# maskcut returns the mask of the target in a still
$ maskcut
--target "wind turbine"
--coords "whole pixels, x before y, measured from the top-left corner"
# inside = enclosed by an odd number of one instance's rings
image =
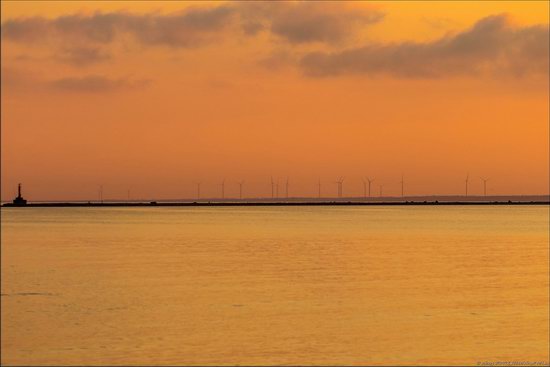
[[[318,182],[318,197],[321,198],[321,180],[319,177]]]
[[[368,186],[368,196],[371,197],[371,183],[375,181],[375,179],[371,179],[368,177],[367,176]]]
[[[102,204],[103,202],[103,185],[99,185],[98,194],[99,200]]]
[[[237,183],[239,183],[239,199],[242,199],[242,190],[244,182],[245,181],[241,181]]]
[[[484,196],[487,196],[486,188],[486,184],[489,179],[490,178],[485,178],[481,177],[479,178],[483,181],[484,189]]]
[[[341,198],[343,193],[343,183],[344,179],[345,178],[341,177],[335,182],[337,184],[338,192],[338,197]]]
[[[401,176],[401,182],[400,180],[401,186],[401,197],[404,197],[404,184],[403,173]]]
[[[197,185],[197,198],[199,201],[200,197],[200,192],[201,182],[198,182]]]
[[[365,179],[362,179],[364,191],[364,198],[368,197],[367,196],[367,183]]]
[[[277,177],[276,184],[276,197],[278,200],[279,196],[279,180]]]
[[[221,198],[224,199],[225,197],[225,179],[223,179],[221,183]]]
[[[465,195],[467,198],[468,194],[468,186],[469,178],[469,174],[468,172],[465,180]]]
[[[273,200],[274,196],[274,183],[272,175],[271,177],[271,197]]]
[[[382,195],[383,185],[379,185],[379,196],[382,197]]]

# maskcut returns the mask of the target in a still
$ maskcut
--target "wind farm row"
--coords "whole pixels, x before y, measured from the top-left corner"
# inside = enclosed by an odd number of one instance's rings
[[[384,197],[403,198],[414,195],[406,195],[405,187],[406,181],[402,174],[400,181],[396,182],[399,186],[400,191],[398,195],[389,195],[385,196],[384,188],[390,184],[379,182],[373,177],[367,177],[361,178],[362,190],[362,194],[352,193],[346,193],[344,184],[349,182],[343,177],[338,177],[333,181],[324,182],[320,179],[317,180],[315,190],[308,195],[292,195],[290,190],[291,184],[289,177],[282,179],[271,176],[269,182],[264,186],[269,188],[263,196],[258,194],[246,196],[246,180],[230,181],[223,179],[217,183],[210,184],[209,188],[215,185],[217,193],[212,195],[213,190],[210,191],[210,195],[204,196],[204,187],[205,183],[201,181],[193,183],[195,193],[193,197],[189,197],[185,200],[219,200],[236,199],[240,200],[257,199],[284,199],[307,198],[325,199],[360,198],[366,199],[373,198],[382,198]],[[470,186],[470,178],[468,174],[464,181],[464,192],[455,194],[458,196],[463,196],[467,197],[472,194],[469,190]],[[487,197],[487,186],[488,178],[480,177],[479,179],[482,187],[484,197]],[[98,185],[98,201],[104,201],[104,185]],[[127,190],[126,200],[130,201],[137,198],[132,198],[130,189]],[[232,189],[232,194],[227,195],[226,187],[229,185]],[[422,195],[415,195],[414,196],[419,197]]]
[[[317,180],[316,184],[310,181],[310,190],[304,194],[304,182],[298,181],[299,190],[295,193],[291,193],[291,182],[288,176],[282,179],[271,176],[267,182],[251,182],[251,194],[246,194],[246,180],[223,180],[208,184],[208,195],[204,195],[202,181],[193,182],[195,194],[182,198],[166,198],[166,192],[163,199],[153,196],[132,196],[131,190],[127,188],[125,198],[121,194],[120,186],[116,190],[112,185],[108,197],[105,194],[105,184],[97,185],[97,199],[63,200],[42,200],[30,197],[28,206],[51,205],[55,206],[76,205],[147,205],[160,203],[168,205],[196,205],[233,205],[261,205],[261,203],[280,205],[332,204],[337,205],[345,204],[354,205],[391,203],[391,204],[401,204],[478,203],[523,203],[530,202],[549,203],[550,195],[502,195],[488,194],[488,186],[489,178],[483,176],[473,181],[477,183],[473,195],[470,189],[473,184],[468,173],[463,181],[463,191],[451,194],[419,194],[406,191],[407,180],[401,175],[400,180],[391,182],[387,180],[380,182],[374,177],[369,176],[347,180],[342,176],[332,180]],[[21,193],[21,184],[19,184],[17,197],[11,202],[5,202],[2,206],[13,206],[28,205]],[[391,195],[384,192],[385,186],[390,186]],[[418,186],[411,185],[414,191]],[[258,187],[264,188],[258,193]]]

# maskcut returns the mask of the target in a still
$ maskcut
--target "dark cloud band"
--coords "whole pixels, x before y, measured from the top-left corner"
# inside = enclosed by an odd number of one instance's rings
[[[46,83],[49,88],[60,91],[73,92],[86,92],[97,93],[114,91],[126,89],[133,89],[145,86],[149,84],[149,81],[145,80],[132,80],[125,78],[117,79],[113,79],[97,75],[90,75],[92,76],[80,77],[70,77],[53,80]]]
[[[3,22],[2,33],[4,39],[21,42],[40,42],[50,39],[58,39],[105,44],[125,35],[131,35],[140,43],[148,45],[161,45],[173,47],[194,47],[218,38],[222,30],[231,25],[237,26],[245,35],[253,35],[262,30],[269,30],[278,37],[291,43],[300,43],[317,42],[333,43],[344,39],[362,26],[381,21],[383,13],[370,9],[351,9],[342,4],[298,3],[277,2],[256,4],[247,2],[226,4],[215,7],[195,7],[179,13],[167,14],[150,13],[144,14],[136,14],[124,12],[97,13],[89,15],[76,14],[50,19],[39,17],[12,19]]]
[[[318,52],[308,54],[301,59],[300,66],[305,74],[312,77],[322,77],[351,74],[361,74],[374,75],[385,74],[399,77],[434,78],[463,74],[476,75],[488,72],[512,74],[518,76],[535,73],[548,73],[549,63],[549,31],[548,26],[513,27],[504,14],[485,18],[479,21],[469,30],[431,42],[425,43],[408,42],[392,44],[373,44],[337,52]]]
[[[173,47],[192,47],[207,41],[207,37],[223,28],[230,20],[233,11],[229,6],[203,9],[192,9],[182,13],[165,15],[153,14],[138,15],[124,12],[98,13],[88,15],[74,14],[51,19],[38,17],[7,20],[2,24],[2,37],[10,41],[33,43],[55,39],[76,44],[88,43],[103,44],[112,42],[118,37],[129,35],[133,36],[141,43],[152,45],[165,45]]]

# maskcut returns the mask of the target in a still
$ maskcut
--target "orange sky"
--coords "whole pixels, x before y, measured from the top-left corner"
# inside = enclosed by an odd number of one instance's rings
[[[399,195],[401,172],[405,177],[407,195],[463,194],[465,174],[470,173],[470,193],[482,194],[481,176],[489,177],[488,194],[548,194],[549,180],[548,2],[422,2],[280,3],[130,2],[2,2],[2,200],[12,199],[17,182],[22,182],[28,200],[97,199],[98,184],[104,186],[104,198],[125,198],[129,188],[133,198],[194,198],[196,181],[202,182],[201,197],[219,197],[221,179],[226,179],[226,196],[238,195],[237,181],[245,180],[245,197],[270,196],[270,175],[283,183],[289,176],[291,196],[314,196],[321,177],[324,196],[336,196],[335,178],[345,176],[344,195],[362,195],[362,176],[374,176],[387,195]]]

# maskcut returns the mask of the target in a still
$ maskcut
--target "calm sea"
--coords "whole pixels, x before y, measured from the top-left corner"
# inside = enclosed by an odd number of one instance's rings
[[[84,364],[165,365],[275,365],[476,364],[480,362],[549,362],[549,206],[456,206],[452,207],[232,207],[200,208],[2,208],[1,213],[1,364],[80,365]]]

